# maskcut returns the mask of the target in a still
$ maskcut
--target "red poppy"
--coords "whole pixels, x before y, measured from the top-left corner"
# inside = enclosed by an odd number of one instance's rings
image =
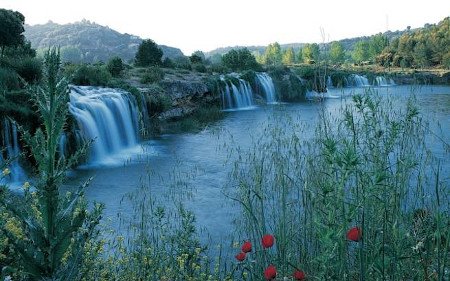
[[[300,270],[295,270],[293,274],[294,279],[297,280],[305,280],[306,278],[306,276],[304,272]]]
[[[277,273],[275,266],[271,265],[270,265],[265,269],[264,273],[264,277],[265,275],[266,280],[272,280],[276,277]]]
[[[234,257],[239,261],[240,261],[240,262],[245,260],[246,256],[246,253],[242,252],[238,254]]]
[[[245,241],[242,246],[241,248],[242,252],[247,253],[252,251],[252,245],[250,241]]]
[[[263,248],[269,248],[273,246],[274,242],[274,238],[272,235],[268,234],[267,234],[262,237],[262,242]]]
[[[362,236],[362,232],[360,228],[358,227],[353,227],[348,231],[346,235],[347,239],[351,241],[358,242],[361,240]]]

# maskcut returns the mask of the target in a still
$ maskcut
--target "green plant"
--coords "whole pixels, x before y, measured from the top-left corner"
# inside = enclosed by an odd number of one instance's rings
[[[164,79],[165,74],[163,70],[161,68],[157,67],[151,67],[146,69],[142,76],[140,81],[144,84],[151,84],[156,83]]]
[[[138,48],[138,50],[135,57],[135,62],[137,66],[141,66],[145,67],[150,66],[158,66],[162,64],[161,60],[163,55],[162,51],[154,41],[150,39],[142,41]]]
[[[113,77],[117,77],[121,76],[122,72],[125,68],[121,58],[119,57],[114,57],[109,60],[107,65],[107,69]]]
[[[33,89],[34,98],[43,122],[43,131],[39,128],[33,136],[27,131],[24,132],[24,139],[30,148],[37,165],[38,177],[34,187],[24,186],[24,197],[13,196],[3,189],[6,194],[0,202],[5,211],[6,224],[1,233],[6,236],[18,255],[17,260],[20,267],[15,269],[21,271],[26,278],[38,279],[47,278],[61,278],[67,280],[72,279],[75,274],[82,259],[81,253],[86,241],[93,237],[95,228],[99,221],[102,207],[96,204],[91,214],[87,209],[87,205],[84,199],[84,190],[87,184],[82,184],[77,191],[61,196],[59,189],[64,177],[65,171],[76,164],[86,148],[79,151],[67,159],[57,157],[58,140],[63,131],[67,115],[68,83],[60,74],[60,58],[59,53],[56,49],[52,49],[45,55],[43,84]]]
[[[83,64],[75,68],[76,69],[71,79],[72,83],[79,85],[104,86],[107,85],[111,79],[111,75],[105,67],[101,65],[93,65]]]

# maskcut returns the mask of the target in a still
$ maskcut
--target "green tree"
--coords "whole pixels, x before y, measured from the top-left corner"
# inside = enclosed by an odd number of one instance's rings
[[[22,33],[24,32],[24,26],[25,17],[20,13],[16,11],[8,10],[4,9],[0,9],[0,37],[1,57],[3,57],[4,51],[6,47],[14,47],[22,45],[24,42],[24,37]]]
[[[204,63],[205,61],[205,56],[203,52],[201,51],[195,51],[190,57],[190,59],[191,63],[196,64],[200,63]]]
[[[135,61],[137,66],[147,67],[148,66],[158,66],[162,64],[161,60],[163,55],[162,51],[154,41],[150,39],[141,42],[141,43],[136,54]]]
[[[423,42],[420,42],[415,45],[414,50],[413,56],[414,62],[415,65],[421,67],[429,66],[430,58],[428,50]]]
[[[122,59],[119,57],[114,57],[109,60],[107,65],[107,69],[111,74],[114,77],[119,77],[124,69],[125,68]]]
[[[294,51],[292,47],[291,47],[287,49],[283,52],[282,63],[285,65],[290,65],[294,63],[295,61],[295,55]]]
[[[366,41],[358,41],[355,45],[352,55],[352,57],[355,63],[359,64],[363,62],[363,61],[367,61],[369,58],[369,43]]]
[[[376,57],[380,55],[385,48],[389,45],[389,41],[388,38],[380,33],[371,37],[369,44],[369,59],[373,61],[375,61]]]
[[[331,44],[330,53],[330,59],[332,63],[339,64],[343,63],[345,58],[345,52],[343,46],[340,42],[336,41]]]
[[[255,58],[246,47],[241,49],[235,50],[234,49],[222,56],[222,61],[224,65],[234,71],[253,70],[258,70],[260,67]]]
[[[302,49],[302,57],[304,62],[307,63],[312,63],[316,62],[319,58],[320,52],[319,45],[315,43],[311,44],[306,44]]]
[[[74,280],[81,261],[84,245],[95,233],[102,209],[101,205],[95,205],[93,213],[89,213],[84,197],[84,189],[87,184],[83,184],[77,191],[60,196],[60,188],[66,171],[77,163],[85,150],[85,148],[66,159],[58,154],[58,141],[63,132],[67,116],[68,86],[67,80],[60,75],[60,56],[58,51],[52,49],[45,55],[43,84],[33,90],[34,98],[43,124],[42,131],[39,127],[33,137],[29,132],[24,132],[24,138],[37,164],[37,182],[32,193],[27,185],[23,197],[10,196],[5,189],[3,193],[7,193],[0,201],[6,212],[7,227],[0,229],[15,249],[21,268],[26,275],[33,280],[51,279],[56,280]]]
[[[305,61],[303,59],[303,50],[301,47],[298,51],[297,57],[297,61],[301,63],[301,62]]]
[[[267,65],[272,65],[272,66],[276,65],[280,65],[282,62],[282,55],[281,48],[279,44],[280,43],[274,42],[276,43],[269,44],[265,51],[264,58],[265,56],[265,61]]]

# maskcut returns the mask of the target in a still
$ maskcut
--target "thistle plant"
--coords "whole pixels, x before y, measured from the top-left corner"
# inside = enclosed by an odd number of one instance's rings
[[[1,198],[0,204],[5,208],[6,223],[2,231],[18,255],[19,266],[9,270],[23,273],[23,277],[34,280],[46,279],[73,280],[77,272],[77,267],[82,258],[82,250],[86,242],[95,235],[96,227],[100,219],[102,208],[100,204],[95,204],[93,210],[89,213],[84,196],[84,191],[88,183],[84,183],[73,193],[67,192],[64,196],[60,194],[60,187],[64,179],[65,171],[74,166],[85,152],[88,144],[68,158],[61,157],[57,150],[59,139],[63,132],[67,116],[67,105],[69,89],[67,80],[61,75],[59,50],[51,49],[45,54],[43,81],[41,85],[31,89],[42,123],[42,128],[38,128],[33,136],[28,130],[23,132],[24,140],[30,149],[32,158],[36,161],[36,181],[34,187],[24,186],[24,196],[15,196],[4,190],[7,194]]]

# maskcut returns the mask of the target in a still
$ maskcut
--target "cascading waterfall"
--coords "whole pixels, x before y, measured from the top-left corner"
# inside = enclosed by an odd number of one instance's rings
[[[367,77],[355,74],[353,74],[349,76],[348,83],[350,83],[351,84],[347,86],[365,87],[370,86],[369,82],[367,78]]]
[[[271,77],[266,73],[258,73],[257,75],[256,73],[257,80],[264,90],[266,101],[269,104],[273,104],[277,102],[275,88]]]
[[[376,86],[384,87],[387,86],[391,86],[395,85],[395,83],[392,78],[390,78],[388,79],[383,76],[377,76],[375,82],[376,82]]]
[[[7,159],[9,162],[7,167],[10,171],[10,173],[7,177],[8,182],[18,182],[23,180],[27,177],[25,173],[19,162],[19,158],[21,154],[20,148],[18,142],[18,136],[16,124],[7,119],[4,119],[3,124],[3,131],[2,138],[3,142],[1,148],[4,148],[6,153],[5,157],[4,159],[1,152],[0,155],[0,166],[6,163]]]
[[[94,140],[93,144],[91,145],[89,159],[89,164],[105,163],[110,155],[115,154],[124,149],[138,145],[138,110],[137,103],[134,97],[126,92],[114,89],[107,88],[85,87],[79,87],[71,86],[69,110],[76,120],[82,136],[85,141]]]
[[[227,82],[225,87],[221,93],[222,99],[223,109],[227,110],[228,109],[240,109],[249,108],[253,106],[253,94],[249,83],[243,79],[237,78],[238,84],[237,86],[231,82]]]

